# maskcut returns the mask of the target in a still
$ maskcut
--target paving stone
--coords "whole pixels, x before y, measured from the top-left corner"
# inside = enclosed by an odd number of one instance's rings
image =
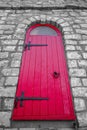
[[[9,112],[0,112],[0,124],[1,126],[10,127],[10,121],[11,113]]]
[[[81,79],[79,78],[71,78],[71,86],[73,87],[82,86]]]
[[[15,51],[16,46],[3,46],[3,51],[13,51],[11,52]]]
[[[84,69],[76,69],[73,68],[72,70],[71,68],[69,72],[70,76],[82,77],[86,77],[86,70]]]
[[[75,60],[68,60],[68,66],[69,68],[76,67],[77,67],[77,61]]]
[[[80,98],[74,98],[75,110],[78,111],[82,111],[86,110],[85,100],[84,100]]]
[[[5,85],[13,85],[11,86],[17,85],[18,77],[7,77],[5,83]]]
[[[11,87],[1,88],[0,86],[0,96],[3,97],[14,97],[15,95],[16,87]]]
[[[73,96],[76,97],[87,97],[87,88],[81,87],[75,87],[77,88],[72,88],[73,92]]]
[[[81,126],[87,126],[87,112],[80,112],[82,113],[77,113],[77,118],[79,122],[79,126],[83,127]]]
[[[74,51],[67,51],[67,55],[68,59],[81,59],[81,57],[82,57],[80,53],[76,51],[72,52]]]
[[[19,72],[19,69],[15,68],[10,69],[8,68],[9,69],[4,69],[2,70],[2,74],[5,76],[18,76]]]
[[[83,78],[85,79],[82,79],[82,82],[84,86],[87,86],[87,78]]]
[[[1,59],[8,58],[8,52],[0,52],[0,57]]]
[[[5,110],[12,110],[14,101],[14,99],[9,98],[5,98],[4,101],[4,107],[3,105],[4,109]]]

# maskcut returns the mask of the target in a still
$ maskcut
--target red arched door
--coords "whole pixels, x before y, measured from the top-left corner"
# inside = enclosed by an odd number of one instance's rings
[[[19,78],[18,83],[15,100],[14,107],[12,115],[12,120],[75,120],[75,116],[73,106],[68,75],[65,58],[63,46],[61,33],[60,32],[57,28],[52,25],[48,24],[36,24],[28,29],[26,34],[24,52],[23,50],[22,60]]]

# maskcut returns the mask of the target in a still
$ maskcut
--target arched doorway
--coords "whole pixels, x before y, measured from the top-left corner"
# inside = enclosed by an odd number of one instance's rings
[[[21,66],[16,95],[14,107],[12,115],[12,120],[74,120],[76,119],[73,107],[72,98],[71,94],[69,81],[67,68],[66,66],[66,62],[65,58],[61,32],[54,26],[49,24],[36,24],[32,26],[27,30],[25,40],[24,49],[22,57],[22,61]]]

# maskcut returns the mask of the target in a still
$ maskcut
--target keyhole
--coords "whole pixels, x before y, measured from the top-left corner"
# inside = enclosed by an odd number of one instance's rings
[[[59,73],[55,71],[54,73],[53,71],[53,76],[54,78],[58,78],[59,77]]]

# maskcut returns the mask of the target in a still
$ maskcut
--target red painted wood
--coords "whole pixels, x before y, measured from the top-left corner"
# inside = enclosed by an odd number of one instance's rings
[[[16,92],[16,96],[20,96],[22,91],[24,91],[25,95],[25,97],[47,97],[50,99],[48,100],[31,100],[23,101],[23,107],[20,107],[20,103],[18,100],[17,108],[14,107],[12,115],[12,120],[74,120],[76,119],[73,106],[72,97],[71,93],[69,80],[64,51],[62,40],[62,37],[60,32],[57,28],[52,25],[48,24],[36,24],[28,29],[26,33],[25,44],[27,44],[30,40],[32,45],[33,44],[48,44],[48,46],[31,47],[30,50],[23,51],[22,59],[18,84]],[[58,35],[59,36],[47,36],[29,35],[31,30],[39,26],[46,26],[50,27],[56,31]],[[56,78],[53,76],[53,72],[58,72],[60,77]]]

